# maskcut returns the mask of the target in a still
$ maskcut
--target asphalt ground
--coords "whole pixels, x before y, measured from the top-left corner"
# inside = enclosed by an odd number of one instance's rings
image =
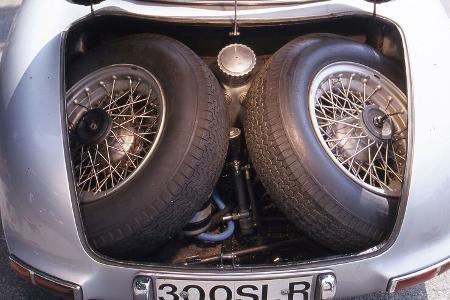
[[[33,286],[15,275],[9,267],[8,252],[6,242],[3,235],[3,231],[0,225],[0,300],[18,300],[31,299],[35,300],[44,299],[53,300],[58,298],[37,287]],[[397,293],[391,294],[384,292],[369,294],[364,296],[342,299],[340,300],[450,300],[450,271],[424,284],[421,284]],[[10,25],[22,0],[0,0],[0,60],[1,58],[1,53],[6,41]],[[450,0],[441,0],[444,4],[450,17]],[[63,0],[54,0],[58,2]]]

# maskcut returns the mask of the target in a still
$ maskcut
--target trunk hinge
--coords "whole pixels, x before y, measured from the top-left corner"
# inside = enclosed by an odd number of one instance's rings
[[[97,4],[103,1],[103,0],[100,1],[96,0],[91,0],[90,3],[90,13],[89,22],[91,23],[93,31],[93,35],[94,35],[96,41],[100,44],[102,44],[103,39],[102,32],[103,31],[99,30],[99,26],[97,21],[97,17],[95,13],[94,4]]]
[[[90,8],[90,12],[91,16],[94,20],[95,23],[95,14],[93,5],[94,5],[93,1],[91,1]]]
[[[105,0],[72,0],[73,3],[87,6],[90,5],[92,6],[93,4],[97,4],[104,1]]]
[[[374,1],[373,4],[373,18],[376,19],[377,5],[378,4],[377,1]]]
[[[237,16],[238,10],[238,0],[234,0],[234,15],[233,26],[232,31],[228,34],[230,34],[230,36],[236,37],[240,35],[239,29]]]
[[[377,19],[377,4],[383,1],[375,0],[368,0],[368,1],[373,3],[373,7],[372,16],[371,20],[369,22],[367,32],[367,43],[378,51],[382,53],[384,39],[383,35],[383,31],[382,24],[379,23]]]

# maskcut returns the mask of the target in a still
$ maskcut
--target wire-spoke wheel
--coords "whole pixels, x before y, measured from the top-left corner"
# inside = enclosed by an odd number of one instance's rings
[[[332,249],[345,252],[366,249],[382,241],[391,229],[395,220],[404,179],[408,139],[407,99],[400,87],[404,84],[402,74],[398,66],[368,46],[343,37],[329,34],[316,34],[296,39],[283,47],[274,54],[250,88],[245,103],[247,110],[245,121],[246,139],[250,155],[263,184],[292,222],[318,242]]]
[[[97,200],[109,194],[118,189],[138,173],[139,169],[147,162],[158,143],[163,128],[165,116],[165,101],[160,85],[155,77],[145,69],[134,65],[123,65],[108,66],[90,74],[71,88],[68,94],[68,102],[67,106],[72,159],[74,167],[75,181],[81,195],[81,201],[87,202]]]
[[[169,37],[153,34],[136,34],[106,42],[82,55],[68,66],[67,83],[69,87],[66,97],[73,180],[78,192],[78,198],[86,235],[91,246],[103,254],[123,259],[146,259],[149,253],[181,231],[208,198],[221,172],[227,151],[228,139],[228,119],[221,89],[212,72],[194,52],[181,43]]]
[[[312,81],[310,96],[310,112],[315,131],[325,149],[336,164],[360,184],[374,192],[391,196],[399,196],[403,179],[406,157],[407,135],[407,120],[406,99],[403,93],[388,79],[377,71],[364,65],[348,62],[336,62],[322,69]]]

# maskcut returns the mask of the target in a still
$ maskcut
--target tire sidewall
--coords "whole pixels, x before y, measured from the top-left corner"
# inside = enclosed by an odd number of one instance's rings
[[[168,184],[178,172],[191,146],[198,120],[199,95],[208,93],[198,90],[207,87],[200,87],[198,83],[201,79],[197,78],[198,70],[194,70],[182,51],[179,51],[180,46],[191,52],[186,46],[174,40],[154,35],[152,37],[142,38],[141,41],[134,39],[132,44],[121,39],[108,44],[108,49],[114,49],[113,53],[106,54],[105,48],[96,49],[81,61],[79,65],[73,66],[78,77],[105,66],[117,64],[132,64],[142,67],[154,75],[160,84],[165,99],[166,109],[165,124],[158,144],[155,149],[151,158],[139,169],[137,174],[131,178],[118,190],[95,202],[82,205],[85,224],[88,236],[94,236],[115,227],[119,224],[130,224],[130,220],[135,219],[139,212],[148,211],[149,222],[165,211],[169,210],[176,211],[176,202],[153,201],[159,198],[170,198],[171,194],[167,190]],[[189,211],[195,212],[195,208],[187,207],[183,210],[183,215],[189,215]],[[136,228],[129,228],[130,233],[136,231],[141,224],[136,224]],[[209,195],[197,195],[206,199]]]

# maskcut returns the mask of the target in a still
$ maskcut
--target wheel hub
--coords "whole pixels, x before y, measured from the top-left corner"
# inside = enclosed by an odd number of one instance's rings
[[[389,142],[392,138],[393,131],[392,128],[392,123],[388,114],[381,110],[380,106],[372,104],[365,107],[360,115],[360,122],[362,126],[364,131],[371,137],[375,140],[379,142]]]
[[[104,110],[99,108],[95,108],[87,111],[81,118],[77,126],[76,131],[77,137],[80,143],[84,145],[90,145],[97,144],[103,140],[107,137],[111,129],[112,125],[112,121],[110,117]]]

